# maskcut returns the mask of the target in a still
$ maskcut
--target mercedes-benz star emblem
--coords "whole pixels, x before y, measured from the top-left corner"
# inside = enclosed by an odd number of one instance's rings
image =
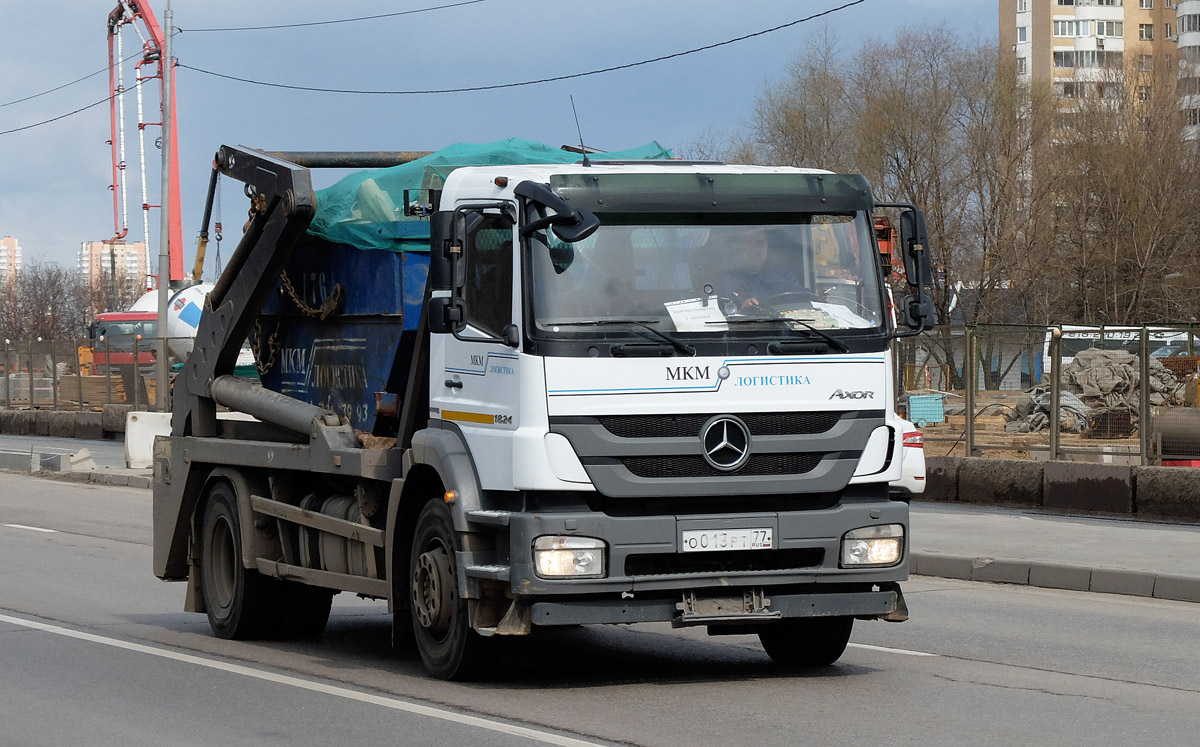
[[[748,428],[742,420],[733,415],[721,415],[710,419],[702,429],[701,436],[704,458],[715,469],[728,472],[741,468],[749,457],[750,451],[750,436]]]

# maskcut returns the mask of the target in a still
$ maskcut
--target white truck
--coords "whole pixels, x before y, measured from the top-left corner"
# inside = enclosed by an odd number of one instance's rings
[[[229,638],[320,633],[334,592],[345,591],[388,602],[396,647],[414,646],[433,677],[467,679],[489,665],[488,647],[547,626],[668,621],[677,626],[705,626],[711,634],[757,634],[773,661],[791,667],[824,666],[841,657],[856,619],[904,620],[908,615],[899,584],[907,578],[909,506],[888,491],[900,476],[905,428],[893,411],[890,342],[932,324],[924,217],[911,205],[876,203],[864,178],[813,170],[670,161],[506,165],[457,168],[437,191],[403,201],[401,211],[428,215],[428,249],[392,257],[410,288],[415,276],[425,292],[383,320],[355,321],[353,282],[318,318],[307,305],[331,294],[298,290],[300,275],[330,285],[340,271],[332,248],[304,235],[316,207],[307,167],[375,163],[346,154],[275,154],[224,145],[214,167],[247,185],[254,219],[206,304],[192,354],[174,385],[173,433],[155,443],[154,574],[187,583],[186,610],[206,613],[216,635]],[[896,313],[908,331],[895,330],[872,226],[874,209],[898,209],[909,291]],[[274,340],[304,327],[297,340],[258,347],[282,372],[261,387],[230,375],[239,347],[256,325]],[[248,413],[259,421],[215,419],[220,406]],[[295,302],[284,304],[281,273]]]

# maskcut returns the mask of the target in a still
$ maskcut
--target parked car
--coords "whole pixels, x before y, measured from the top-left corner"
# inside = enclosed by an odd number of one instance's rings
[[[889,492],[894,496],[906,499],[924,492],[926,481],[926,469],[923,445],[923,435],[912,422],[898,418],[903,447],[901,451],[902,473],[900,478],[889,483]]]

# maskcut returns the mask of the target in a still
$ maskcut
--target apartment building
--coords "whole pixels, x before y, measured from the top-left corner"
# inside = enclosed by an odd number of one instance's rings
[[[128,283],[143,283],[149,266],[146,246],[144,242],[125,243],[125,242],[88,241],[82,243],[78,254],[77,269],[81,276],[87,279],[89,285],[95,288],[102,288],[107,280],[112,277],[114,266],[118,280]]]
[[[1033,81],[1050,81],[1061,111],[1071,110],[1076,100],[1086,97],[1111,98],[1122,95],[1120,88],[1111,84],[1117,71],[1147,73],[1130,88],[1130,95],[1146,98],[1156,94],[1157,80],[1181,78],[1180,92],[1188,92],[1182,80],[1198,80],[1198,75],[1187,71],[1200,68],[1200,0],[999,0],[999,30],[1002,49],[1011,49],[1016,59],[1018,72]],[[1200,110],[1192,106],[1200,107],[1200,88],[1189,82],[1193,90],[1185,103],[1185,122],[1193,128],[1200,126]]]
[[[1187,136],[1193,140],[1200,140],[1200,0],[1183,0],[1175,3],[1177,15],[1175,25],[1177,36],[1177,50],[1179,70],[1179,86]]]
[[[9,236],[0,237],[0,284],[6,284],[14,281],[22,266],[22,250],[17,238]]]

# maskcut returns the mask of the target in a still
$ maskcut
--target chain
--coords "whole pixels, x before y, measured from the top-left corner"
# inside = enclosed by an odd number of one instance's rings
[[[256,367],[260,375],[264,375],[273,367],[277,354],[281,348],[278,340],[279,324],[278,319],[275,332],[267,339],[267,347],[270,355],[264,364],[262,360],[262,333],[260,320],[256,318],[251,333],[251,345]]]
[[[268,207],[267,199],[265,195],[257,192],[254,187],[250,185],[246,185],[244,192],[250,200],[250,206],[248,210],[248,219],[243,227],[243,234],[248,232],[256,216],[265,213]]]
[[[320,307],[314,308],[302,300],[296,292],[285,270],[281,274],[280,279],[284,290],[299,310],[310,317],[324,320],[340,306],[345,295],[345,290],[343,285],[339,283],[335,284],[331,293],[325,298]]]

